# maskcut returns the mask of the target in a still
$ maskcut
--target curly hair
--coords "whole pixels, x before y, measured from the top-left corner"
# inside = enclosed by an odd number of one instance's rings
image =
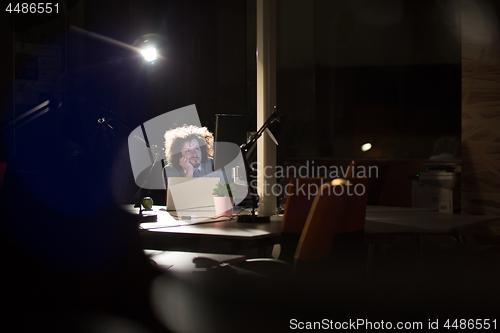
[[[185,125],[166,131],[164,136],[165,140],[165,147],[166,161],[175,168],[182,171],[182,168],[179,164],[179,160],[182,155],[181,151],[184,143],[195,139],[198,141],[202,155],[202,159],[201,163],[204,163],[213,156],[213,144],[214,138],[212,133],[205,127],[199,127],[191,125]]]

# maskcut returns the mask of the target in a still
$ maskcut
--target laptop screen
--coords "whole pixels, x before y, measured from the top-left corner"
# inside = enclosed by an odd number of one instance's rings
[[[168,180],[166,209],[169,211],[176,210],[179,214],[179,211],[188,211],[194,209],[198,209],[215,210],[212,192],[220,180],[219,177],[206,177],[187,178],[185,177],[169,177]]]

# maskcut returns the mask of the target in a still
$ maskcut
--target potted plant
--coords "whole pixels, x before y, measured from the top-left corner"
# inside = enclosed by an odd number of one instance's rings
[[[224,182],[218,182],[216,186],[213,191],[215,210],[217,217],[231,217],[233,212],[234,200],[232,195],[235,190],[235,186],[233,182],[229,184]]]

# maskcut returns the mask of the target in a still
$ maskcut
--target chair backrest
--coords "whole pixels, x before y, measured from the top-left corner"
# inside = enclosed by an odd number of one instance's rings
[[[323,184],[331,182],[334,178],[324,178],[318,177],[316,178],[289,178],[286,187],[286,198],[282,226],[282,232],[287,233],[300,234],[303,229],[315,197],[319,190]],[[351,178],[354,172],[355,162],[352,161],[346,171],[345,178]]]
[[[285,208],[282,223],[282,232],[286,233],[301,234],[305,224],[315,197],[322,185],[329,183],[334,179],[332,178],[289,178],[285,187],[287,195],[285,204]]]
[[[350,164],[347,170],[345,178],[352,178],[354,172],[355,164],[354,159]]]
[[[305,261],[322,261],[328,259],[335,234],[354,232],[363,230],[364,226],[368,193],[368,178],[358,178],[342,179],[338,178],[322,186],[320,191],[315,197],[296,250],[295,259]]]

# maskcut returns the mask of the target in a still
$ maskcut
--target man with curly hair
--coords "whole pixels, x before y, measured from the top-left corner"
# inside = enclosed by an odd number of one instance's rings
[[[213,172],[213,134],[205,127],[199,127],[191,125],[185,125],[166,131],[164,136],[165,140],[165,146],[166,160],[168,164],[165,168],[167,177],[200,177],[205,176]]]

